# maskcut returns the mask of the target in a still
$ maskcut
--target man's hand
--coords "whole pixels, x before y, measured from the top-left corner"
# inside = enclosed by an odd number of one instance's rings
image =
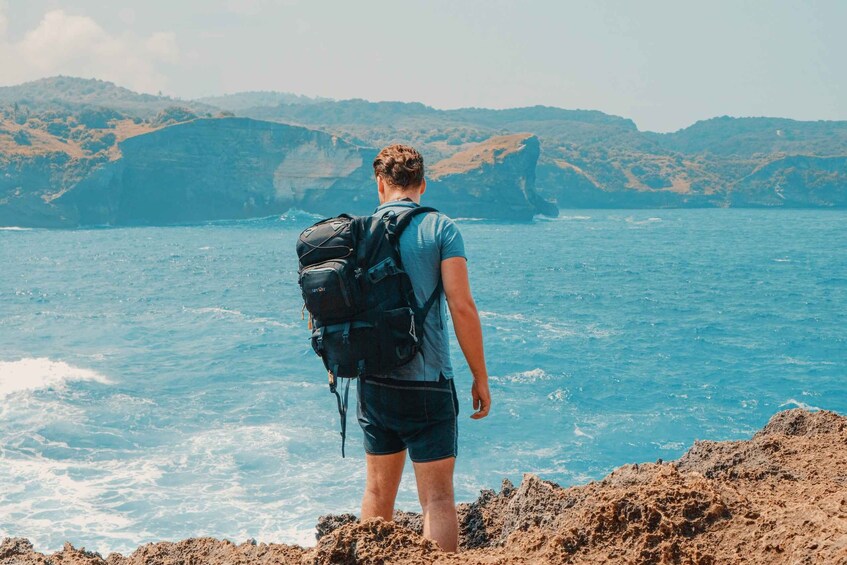
[[[475,411],[470,417],[477,420],[485,417],[488,415],[491,405],[491,398],[487,379],[483,380],[477,380],[475,379],[472,386],[471,391],[473,402],[473,407]]]

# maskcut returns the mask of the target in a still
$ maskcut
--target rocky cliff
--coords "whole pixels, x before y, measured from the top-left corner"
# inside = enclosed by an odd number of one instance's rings
[[[0,89],[0,224],[31,226],[192,222],[278,213],[290,205],[326,215],[345,210],[362,213],[372,208],[369,162],[376,148],[401,140],[422,149],[431,173],[429,202],[453,215],[526,220],[536,213],[555,214],[558,208],[749,207],[811,207],[842,208],[847,206],[847,122],[805,122],[776,118],[713,118],[668,135],[639,131],[631,120],[598,112],[545,107],[439,110],[419,103],[317,100],[276,93],[245,93],[195,102],[138,94],[103,81],[58,77]],[[226,119],[225,106],[253,119]]]
[[[373,151],[350,144],[326,133],[299,127],[240,118],[195,119],[125,140],[120,146],[121,157],[101,166],[54,202],[78,225],[100,224],[123,225],[187,223],[223,219],[236,219],[280,214],[294,206],[318,213],[337,213],[340,208],[360,212],[372,208],[374,200],[371,163]]]
[[[278,214],[294,208],[329,216],[342,212],[369,213],[377,203],[371,165],[376,149],[358,146],[327,133],[291,125],[232,117],[194,119],[192,115],[187,121],[155,129],[140,129],[138,135],[129,136],[107,151],[90,154],[75,146],[77,157],[48,149],[19,154],[6,161],[6,174],[0,186],[0,223],[4,225],[63,227],[91,225],[156,225],[257,217]],[[538,139],[528,134],[494,138],[471,148],[432,168],[427,203],[439,207],[450,215],[525,220],[537,213],[556,214],[556,208],[536,195],[534,184],[539,148]]]
[[[353,515],[324,516],[317,525],[318,545],[312,548],[248,541],[240,544],[208,538],[146,544],[127,557],[114,553],[107,558],[69,545],[49,557],[36,552],[25,538],[7,539],[0,544],[0,563],[86,565],[269,564],[370,564],[393,563],[416,564],[542,564],[638,563],[712,565],[720,563],[777,564],[847,564],[847,418],[828,411],[812,413],[797,409],[777,413],[750,441],[698,442],[678,461],[622,466],[600,481],[566,489],[528,473],[518,488],[505,480],[500,491],[484,490],[476,502],[458,505],[460,524],[460,554],[445,554],[432,542],[421,537],[421,520],[418,514],[399,512],[391,524],[378,519],[359,523]]]
[[[429,169],[426,203],[454,217],[469,216],[513,220],[529,220],[536,214],[555,216],[559,213],[557,207],[541,198],[535,190],[536,165],[540,152],[539,139],[531,134],[517,134],[508,136],[497,136],[471,147],[437,163]]]

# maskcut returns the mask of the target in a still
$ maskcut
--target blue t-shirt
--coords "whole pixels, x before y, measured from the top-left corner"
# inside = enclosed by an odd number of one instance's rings
[[[405,271],[409,274],[418,304],[422,306],[434,291],[441,277],[441,261],[454,257],[466,258],[462,236],[454,222],[442,213],[428,213],[415,216],[400,237],[400,253]],[[441,374],[448,379],[454,377],[450,359],[448,326],[446,322],[446,300],[442,290],[441,296],[436,300],[424,321],[424,337],[421,352],[408,363],[398,368],[390,374],[380,376],[402,380],[421,381],[438,381]],[[390,210],[399,211],[420,206],[412,201],[403,200],[388,202],[377,207],[373,215],[380,216]]]

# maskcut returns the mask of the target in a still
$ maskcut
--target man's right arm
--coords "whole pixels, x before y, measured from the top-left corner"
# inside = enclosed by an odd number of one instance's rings
[[[465,257],[452,257],[441,261],[441,276],[457,339],[473,376],[472,396],[475,413],[470,416],[474,419],[480,419],[488,415],[491,403],[483,345],[481,324],[476,306],[471,293]]]

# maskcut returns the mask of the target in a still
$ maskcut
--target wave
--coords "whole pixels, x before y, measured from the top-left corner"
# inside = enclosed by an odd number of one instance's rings
[[[104,384],[112,384],[108,378],[92,370],[76,367],[61,361],[53,361],[47,358],[24,358],[17,361],[0,361],[0,399],[21,391],[31,391],[45,389],[62,389],[66,383],[73,381],[92,381]]]
[[[602,339],[618,335],[617,331],[598,327],[597,324],[588,324],[581,327],[555,320],[546,320],[535,317],[529,317],[520,313],[503,313],[480,310],[479,315],[482,320],[499,320],[504,322],[502,327],[494,323],[494,328],[500,331],[514,331],[514,327],[503,327],[503,326],[528,324],[526,332],[535,331],[537,337],[543,340],[556,340],[572,338],[583,338]]]
[[[246,323],[263,324],[269,326],[288,328],[294,328],[297,324],[289,323],[285,323],[265,317],[253,317],[245,314],[238,310],[229,309],[217,307],[203,307],[199,308],[184,308],[184,311],[200,314],[216,314],[215,318],[231,317],[248,322]]]
[[[821,366],[831,366],[835,365],[835,362],[829,361],[818,361],[802,359],[794,357],[788,356],[783,356],[781,359],[783,364],[802,366],[814,367]]]
[[[785,407],[789,407],[793,406],[808,411],[819,411],[822,409],[820,407],[814,406],[807,403],[791,398],[779,405],[780,408]]]
[[[6,226],[4,227],[0,227],[0,231],[32,231],[32,228],[28,228],[13,226]]]
[[[650,217],[646,219],[641,220],[637,220],[632,216],[630,216],[625,219],[626,223],[634,225],[644,225],[652,223],[661,222],[663,219],[656,217]]]
[[[518,384],[529,384],[541,381],[552,380],[554,376],[539,368],[528,370],[503,376],[492,376],[492,380],[499,382],[508,382]]]
[[[280,221],[289,222],[295,221],[299,222],[307,220],[314,221],[320,220],[326,217],[322,215],[313,213],[298,209],[291,209],[276,218]]]
[[[585,221],[593,219],[591,216],[579,215],[563,215],[555,217],[550,217],[538,215],[534,217],[534,221],[548,222],[563,221]]]
[[[594,436],[591,435],[587,433],[583,430],[576,424],[574,424],[574,427],[573,432],[575,436],[579,437],[583,437],[594,440]]]

